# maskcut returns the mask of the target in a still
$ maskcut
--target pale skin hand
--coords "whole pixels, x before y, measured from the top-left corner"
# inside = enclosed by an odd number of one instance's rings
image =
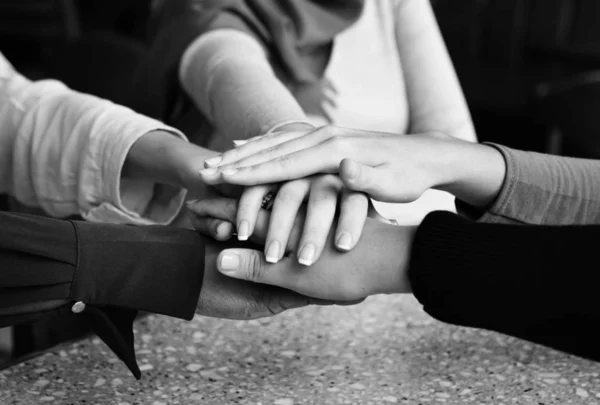
[[[166,131],[152,131],[139,138],[132,146],[127,156],[122,172],[122,178],[141,179],[188,189],[190,198],[201,198],[216,197],[221,195],[236,196],[240,194],[240,188],[231,186],[215,188],[207,186],[199,178],[198,173],[204,166],[205,160],[218,155],[219,153],[187,142]],[[219,241],[228,240],[233,233],[233,227],[231,223],[212,218],[206,218],[200,226],[203,232]]]
[[[216,261],[219,271],[229,277],[283,287],[311,297],[340,301],[348,301],[361,300],[373,294],[407,293],[411,291],[407,273],[410,251],[416,228],[391,225],[367,218],[363,232],[364,236],[351,252],[343,253],[334,248],[331,237],[318,261],[309,267],[302,266],[293,258],[301,230],[296,226],[292,231],[288,247],[289,254],[276,264],[268,263],[260,252],[251,249],[235,248],[223,250]],[[189,207],[191,211],[200,215],[230,220],[236,216],[237,202],[231,199],[221,198],[200,201]],[[253,240],[259,243],[263,240],[269,225],[269,213],[263,210],[259,214]],[[297,225],[304,219],[298,217]]]
[[[495,199],[503,183],[506,169],[502,155],[493,147],[459,140],[440,133],[404,136],[327,126],[308,132],[291,132],[275,134],[254,140],[214,158],[218,165],[204,170],[200,173],[207,184],[224,183],[242,185],[250,185],[290,180],[320,173],[337,173],[346,187],[352,190],[365,192],[376,200],[401,203],[416,201],[427,189],[434,188],[449,192],[469,204],[479,207],[485,207]]]
[[[226,277],[217,271],[217,257],[223,248],[231,245],[219,246],[207,243],[203,284],[196,312],[200,315],[232,319],[253,319],[273,315],[288,309],[302,307],[308,305],[332,305],[336,302],[320,300],[303,296],[295,292],[276,287],[247,282]],[[215,152],[190,144],[166,132],[154,131],[142,137],[131,147],[122,176],[147,179],[190,189],[196,192],[204,186],[198,180],[198,172],[207,157],[214,156]],[[214,217],[194,220],[194,224],[198,229],[219,240],[229,239],[232,232],[230,217],[225,220]],[[58,302],[22,308],[24,311],[56,308],[65,302]],[[207,189],[202,191],[205,197],[217,197],[219,193]],[[339,305],[349,305],[356,302],[340,302]]]

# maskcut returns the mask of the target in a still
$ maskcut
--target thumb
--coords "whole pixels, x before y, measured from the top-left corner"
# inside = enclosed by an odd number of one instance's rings
[[[289,261],[293,261],[289,259],[285,259],[275,264],[268,263],[265,259],[264,254],[260,251],[248,249],[225,249],[219,255],[217,262],[217,268],[223,274],[230,277],[254,282],[273,285],[288,288],[295,277],[293,277]]]
[[[367,166],[350,159],[344,159],[340,164],[339,175],[345,186],[351,190],[363,192],[378,200],[384,200],[388,192],[386,187],[389,182],[389,173],[380,169]]]

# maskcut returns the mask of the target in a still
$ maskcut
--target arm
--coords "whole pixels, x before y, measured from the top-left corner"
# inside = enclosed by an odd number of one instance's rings
[[[480,222],[549,225],[600,224],[600,162],[595,160],[581,159],[514,150],[500,145],[490,145],[500,152],[505,161],[506,173],[493,203],[474,213]],[[463,177],[472,177],[481,165],[470,165],[470,170]],[[466,208],[467,212],[473,211],[459,202],[457,208]]]
[[[222,135],[231,140],[248,138],[276,130],[291,129],[295,126],[305,127],[313,127],[306,123],[306,116],[291,93],[276,76],[269,62],[266,52],[255,38],[243,32],[231,29],[221,29],[203,34],[187,48],[180,65],[180,80],[183,87],[203,114],[212,122]]]
[[[293,133],[280,134],[276,137],[256,140],[221,154],[219,168],[210,168],[202,172],[203,179],[210,184],[222,182],[241,185],[263,184],[300,178],[317,173],[338,173],[347,188],[368,193],[374,199],[392,202],[412,202],[428,189],[434,188],[449,192],[458,199],[458,208],[477,217],[483,222],[495,222],[558,225],[600,223],[600,161],[556,156],[516,150],[493,144],[481,144],[459,140],[444,134],[434,133],[400,137],[389,134],[330,127],[323,127],[300,136]]]
[[[341,253],[333,249],[332,231],[328,244],[319,260],[309,267],[301,267],[290,254],[275,264],[268,263],[260,252],[242,249],[227,249],[220,253],[218,264],[220,272],[231,277],[279,286],[322,299],[359,300],[373,294],[413,292],[428,313],[442,321],[467,326],[489,329],[526,339],[580,355],[600,360],[600,351],[597,344],[600,332],[596,326],[599,321],[597,286],[600,282],[600,274],[596,269],[596,245],[600,235],[600,226],[532,226],[477,223],[448,212],[433,212],[417,227],[395,226],[368,219],[360,241],[351,252]],[[215,201],[206,200],[197,204],[198,211],[226,220],[235,216],[236,206],[223,200]],[[262,211],[253,237],[258,243],[265,234],[269,221],[269,212]],[[294,252],[298,243],[292,239],[288,245],[289,252]],[[291,238],[298,238],[301,217]]]
[[[599,320],[597,287],[600,283],[600,274],[594,265],[597,261],[596,246],[600,236],[600,226],[530,226],[475,223],[448,213],[437,212],[429,215],[420,226],[414,239],[408,273],[413,292],[429,314],[442,321],[467,326],[489,329],[529,340],[600,361],[600,350],[597,345],[600,335],[597,326]]]
[[[59,220],[11,213],[0,213],[0,327],[33,320],[49,312],[73,311],[87,317],[96,331],[139,379],[139,370],[135,361],[131,324],[138,310],[163,314],[190,320],[194,315],[203,281],[205,260],[204,239],[192,231],[160,226],[138,227]]]
[[[87,318],[96,332],[125,363],[137,378],[141,376],[136,362],[133,342],[132,323],[138,311],[156,313],[189,320],[196,314],[231,319],[253,319],[277,314],[285,310],[313,304],[329,305],[333,303],[312,299],[278,287],[249,283],[225,277],[216,270],[216,258],[222,246],[211,245],[194,231],[162,226],[149,226],[141,227],[62,220],[10,213],[0,213],[0,327],[34,320],[45,315],[71,311]]]
[[[154,131],[165,141],[186,145],[184,135],[158,122],[135,113],[128,109],[98,98],[72,91],[59,82],[48,80],[33,82],[18,74],[0,54],[0,192],[14,195],[22,204],[43,208],[50,216],[63,217],[78,214],[91,221],[122,222],[141,224],[157,223],[168,224],[180,210],[185,192],[179,188],[157,184],[151,179],[122,177],[122,168],[133,145],[143,146],[150,138],[144,136]]]
[[[434,13],[428,0],[395,0],[395,8],[396,38],[408,95],[410,110],[410,133],[421,133],[435,131],[445,132],[454,137],[469,141],[476,141],[476,134],[462,90],[436,21]]]

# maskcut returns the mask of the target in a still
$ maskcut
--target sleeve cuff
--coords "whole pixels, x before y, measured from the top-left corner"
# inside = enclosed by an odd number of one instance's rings
[[[97,183],[102,185],[95,200],[104,201],[82,213],[82,217],[90,222],[122,223],[140,225],[168,225],[177,217],[183,205],[186,194],[186,190],[145,180],[136,180],[122,179],[122,169],[130,149],[137,140],[149,132],[162,130],[187,141],[187,139],[181,132],[152,119],[136,114],[136,117],[121,118],[118,122],[122,122],[122,128],[111,128],[111,133],[116,134],[116,139],[107,139],[101,143],[98,160],[99,166],[99,175],[102,180]]]
[[[78,253],[77,270],[72,285],[70,299],[88,304],[123,308],[161,314],[189,320],[193,318],[202,285],[204,270],[205,241],[194,231],[161,226],[127,227],[109,224],[95,224],[73,221],[77,235]]]

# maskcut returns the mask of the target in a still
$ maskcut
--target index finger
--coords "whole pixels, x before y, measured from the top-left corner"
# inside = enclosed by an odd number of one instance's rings
[[[309,148],[298,150],[296,145],[290,145],[288,154],[285,145],[278,146],[278,151],[281,155],[265,161],[266,153],[260,153],[250,158],[254,162],[247,166],[228,165],[220,169],[218,175],[212,181],[216,183],[226,183],[240,185],[251,185],[280,182],[304,177],[320,173],[338,173],[340,164],[345,158],[352,159],[369,166],[376,166],[382,163],[382,155],[380,150],[374,146],[371,140],[358,137],[331,137],[323,142]],[[292,141],[288,144],[293,144],[298,141]]]
[[[264,135],[257,138],[248,140],[242,144],[238,144],[236,148],[231,149],[219,155],[206,160],[204,164],[206,168],[218,167],[235,163],[245,158],[253,155],[257,153],[303,136],[313,131],[286,131],[282,132],[276,132]]]

